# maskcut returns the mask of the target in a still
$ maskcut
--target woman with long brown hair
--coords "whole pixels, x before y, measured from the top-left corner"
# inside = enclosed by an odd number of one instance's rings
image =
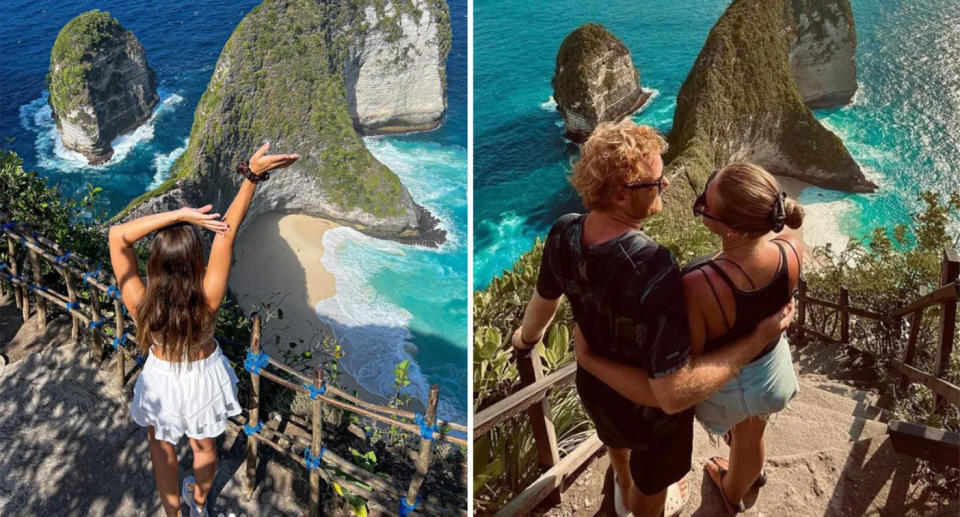
[[[683,286],[692,355],[696,357],[730,347],[790,300],[801,270],[802,251],[799,237],[783,231],[785,227],[800,229],[804,214],[802,207],[783,193],[777,180],[763,168],[751,163],[732,163],[712,173],[692,209],[708,229],[720,237],[722,244],[720,252],[693,261],[684,273]],[[718,488],[726,511],[735,514],[744,510],[742,498],[753,487],[760,487],[767,481],[762,472],[765,452],[763,438],[767,417],[783,409],[799,390],[788,343],[782,334],[770,342],[723,388],[696,404],[696,417],[712,435],[722,435],[730,446],[730,458],[713,457],[703,467]],[[575,334],[578,363],[627,398],[643,404],[655,405],[659,402],[650,390],[646,372],[630,365],[615,362],[592,351],[578,327]]]
[[[266,142],[251,158],[236,169],[245,176],[236,196],[221,221],[219,214],[211,214],[212,206],[180,209],[146,216],[111,227],[109,234],[111,261],[124,304],[136,321],[138,345],[148,357],[136,384],[131,416],[140,425],[146,427],[155,480],[166,515],[179,515],[181,494],[191,508],[191,515],[206,515],[206,501],[216,470],[217,455],[215,439],[225,431],[227,418],[242,412],[237,397],[237,378],[213,337],[219,308],[226,291],[236,234],[247,212],[258,183],[269,178],[267,171],[293,164],[300,155],[265,155],[270,146]],[[193,475],[184,480],[181,493],[177,494],[178,466],[175,444],[186,433],[194,454]],[[140,277],[134,243],[154,232],[155,236],[150,246],[146,285]],[[202,241],[194,226],[215,232],[207,264],[204,264]]]

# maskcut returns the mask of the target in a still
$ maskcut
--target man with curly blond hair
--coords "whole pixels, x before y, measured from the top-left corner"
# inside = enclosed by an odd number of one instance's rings
[[[615,475],[615,502],[618,515],[653,516],[678,514],[689,496],[684,477],[690,469],[693,434],[693,406],[723,386],[775,336],[785,329],[793,315],[791,305],[764,321],[754,333],[717,352],[692,357],[680,269],[672,253],[643,233],[642,221],[662,210],[662,191],[670,185],[661,156],[668,146],[655,129],[626,120],[600,124],[581,148],[570,178],[589,213],[564,215],[553,225],[546,240],[535,293],[527,306],[522,325],[513,335],[513,347],[525,351],[540,341],[565,294],[569,300],[577,327],[576,332],[590,342],[594,353],[646,372],[637,382],[649,383],[648,404],[642,405],[628,399],[583,368],[577,370],[576,383],[579,396],[609,454]]]

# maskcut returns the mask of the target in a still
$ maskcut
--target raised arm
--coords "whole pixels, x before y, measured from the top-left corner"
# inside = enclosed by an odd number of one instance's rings
[[[109,231],[109,243],[111,264],[121,292],[122,299],[129,312],[136,317],[136,311],[145,293],[145,286],[139,271],[134,245],[138,241],[152,232],[180,222],[188,222],[221,233],[226,229],[226,224],[218,220],[220,214],[208,214],[212,207],[208,205],[199,209],[185,208],[150,215],[112,226]]]
[[[543,297],[535,291],[525,310],[522,325],[514,333],[512,337],[512,345],[519,350],[525,350],[533,347],[541,340],[546,329],[552,320],[561,302],[561,298],[549,299]]]
[[[206,272],[203,281],[203,287],[209,309],[214,312],[218,309],[225,294],[229,275],[236,233],[246,215],[258,183],[245,177],[238,192],[226,213],[223,221],[227,226],[226,230],[215,237],[211,249]],[[266,143],[250,158],[249,165],[252,172],[259,176],[270,170],[288,166],[299,158],[299,154],[265,155],[270,143]]]

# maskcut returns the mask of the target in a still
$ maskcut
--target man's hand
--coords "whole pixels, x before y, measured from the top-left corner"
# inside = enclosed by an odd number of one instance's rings
[[[230,229],[226,222],[220,220],[220,213],[209,214],[212,209],[212,205],[208,204],[200,208],[183,207],[179,210],[177,215],[179,220],[212,231],[221,236]]]
[[[256,151],[249,161],[249,166],[252,172],[258,175],[271,170],[288,166],[295,162],[301,156],[297,154],[265,155],[271,145],[267,142]]]
[[[754,332],[754,336],[760,344],[760,351],[765,344],[769,343],[775,339],[791,325],[796,308],[792,299],[788,304],[784,306],[776,313],[760,322]]]
[[[528,350],[536,346],[540,339],[533,341],[533,345],[528,344],[529,342],[525,343],[523,337],[523,327],[522,325],[516,329],[511,338],[511,344],[515,349],[520,350]]]

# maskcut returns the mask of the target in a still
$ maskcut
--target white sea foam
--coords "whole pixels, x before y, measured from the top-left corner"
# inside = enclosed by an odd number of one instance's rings
[[[556,111],[557,104],[553,96],[551,95],[548,100],[540,104],[540,108],[544,110],[551,111]]]
[[[35,144],[39,166],[63,172],[90,171],[101,171],[124,160],[129,153],[138,146],[153,139],[156,120],[163,114],[172,111],[184,100],[182,96],[175,94],[168,95],[161,91],[161,101],[155,109],[148,120],[129,133],[117,136],[111,143],[114,153],[110,160],[102,164],[94,166],[88,164],[86,158],[80,153],[67,149],[63,146],[52,115],[52,110],[47,101],[49,95],[48,91],[44,91],[41,97],[25,105],[20,107],[20,118],[22,126],[37,133]]]
[[[153,164],[155,171],[153,180],[147,190],[152,190],[158,187],[167,179],[170,169],[177,159],[186,151],[189,144],[189,138],[185,138],[183,146],[177,148],[166,154],[158,154],[154,157]]]

